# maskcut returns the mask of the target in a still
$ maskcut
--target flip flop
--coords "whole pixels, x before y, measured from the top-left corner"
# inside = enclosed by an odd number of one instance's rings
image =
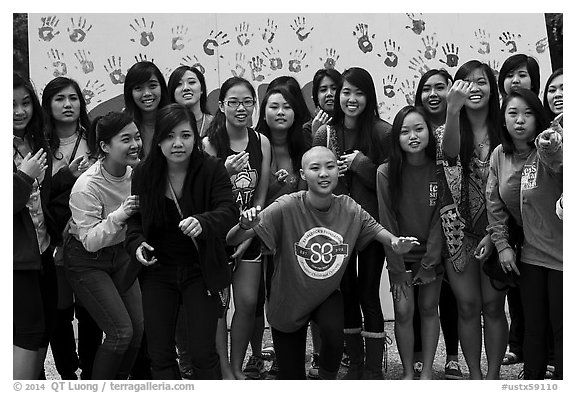
[[[506,352],[506,353],[504,356],[502,363],[502,365],[510,365],[520,363],[520,359],[518,355],[512,352]]]

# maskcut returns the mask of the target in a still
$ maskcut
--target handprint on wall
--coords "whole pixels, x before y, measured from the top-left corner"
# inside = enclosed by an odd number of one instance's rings
[[[370,38],[375,39],[375,33],[369,38],[368,27],[370,27],[366,24],[360,23],[355,27],[353,34],[358,40],[358,46],[363,53],[371,52],[373,49],[373,45],[370,40]]]
[[[406,27],[407,29],[411,29],[415,34],[420,35],[425,29],[425,23],[423,19],[422,18],[422,14],[420,13],[408,13],[406,14],[412,23],[412,25],[407,25]]]
[[[269,61],[271,70],[275,71],[283,68],[283,64],[280,55],[279,51],[271,47],[269,47],[262,51],[262,55]]]
[[[86,102],[86,105],[90,105],[93,98],[100,95],[106,91],[104,83],[100,83],[98,79],[93,82],[92,83],[89,79],[85,86],[82,90],[82,94]],[[98,103],[103,100],[99,99],[95,102]]]
[[[227,38],[228,35],[220,31],[214,36],[214,30],[211,30],[208,37],[205,41],[203,45],[203,50],[207,55],[211,56],[215,54],[215,48],[229,43],[230,42]]]
[[[489,60],[487,63],[492,70],[496,80],[498,80],[500,67],[500,63],[495,59],[491,59],[493,60]]]
[[[290,56],[291,60],[289,60],[288,65],[289,70],[296,73],[300,72],[302,69],[302,63],[307,54],[300,49],[290,52]],[[304,69],[308,67],[308,65],[304,65]]]
[[[387,101],[379,102],[377,106],[378,110],[378,114],[379,114],[381,119],[384,119],[390,122],[392,122],[392,115],[393,115],[399,111],[396,109],[397,105],[396,105],[395,101],[389,101],[391,100]]]
[[[471,50],[472,49],[476,49],[479,54],[485,55],[490,53],[490,34],[488,33],[483,29],[479,29],[473,33],[477,41],[478,46],[476,48],[472,45],[470,45]]]
[[[304,41],[310,34],[314,27],[310,27],[306,26],[306,17],[297,17],[290,26],[297,36],[300,41]]]
[[[116,62],[116,56],[113,56],[107,59],[107,64],[104,65],[105,70],[108,74],[112,83],[115,85],[119,84],[123,84],[125,80],[125,75],[121,69],[121,56],[118,57]]]
[[[203,74],[205,74],[206,70],[204,66],[200,63],[200,61],[196,55],[192,55],[194,56],[192,58],[189,54],[181,59],[180,65],[187,65],[197,69]]]
[[[517,44],[517,39],[521,38],[521,34],[516,34],[518,35],[508,32],[503,32],[499,39],[508,49],[508,53],[514,53],[518,51]],[[506,49],[501,49],[502,52],[506,51]]]
[[[59,50],[51,48],[47,54],[53,68],[52,75],[55,77],[63,76],[67,75],[67,66],[64,60],[64,53],[60,54]],[[47,67],[44,68],[47,69]]]
[[[241,52],[237,52],[235,57],[236,61],[235,65],[233,69],[231,69],[231,72],[233,76],[243,78],[246,70],[246,68],[244,67],[246,59],[246,55],[245,54]]]
[[[79,17],[77,23],[74,22],[74,18],[71,18],[71,27],[67,28],[70,40],[73,42],[83,42],[86,37],[88,31],[90,31],[93,26],[90,23],[87,28],[87,21],[85,18]]]
[[[545,37],[536,42],[535,46],[536,50],[536,52],[540,54],[546,52],[544,51],[548,48],[549,42],[548,44],[548,39],[549,38]]]
[[[446,43],[445,47],[442,47],[444,53],[446,57],[446,60],[440,59],[440,63],[441,62],[445,64],[449,67],[455,67],[458,65],[459,57],[458,55],[459,51],[459,47],[457,46],[453,43],[452,44]]]
[[[145,54],[139,53],[138,55],[134,56],[136,62],[140,62],[145,61],[154,62],[154,58],[148,59],[147,54]]]
[[[420,56],[416,57],[415,55],[409,62],[409,66],[408,68],[419,73],[419,77],[425,74],[426,72],[430,70],[424,59]]]
[[[56,35],[60,34],[60,30],[57,30],[57,26],[60,20],[55,16],[47,16],[42,18],[41,16],[42,26],[38,28],[38,35],[41,40],[46,42],[50,42]]]
[[[175,27],[174,28],[173,26],[171,30],[172,34],[171,46],[172,50],[183,50],[185,46],[184,42],[186,34],[188,33],[188,27],[182,26],[184,25],[180,25]],[[188,43],[190,40],[189,38]]]
[[[78,50],[78,51],[74,53],[81,66],[82,70],[85,74],[87,74],[94,71],[94,65],[93,61],[89,59],[89,57],[91,55],[91,51],[82,50]]]
[[[262,74],[263,72],[264,64],[264,60],[258,56],[254,56],[249,62],[250,67],[251,69],[253,81],[262,82],[265,78],[266,77]]]
[[[430,60],[436,57],[437,51],[439,44],[436,40],[436,34],[431,35],[433,36],[425,36],[427,37],[421,39],[425,47],[425,50],[423,54],[426,59]],[[418,50],[418,52],[422,54],[422,50]]]
[[[141,23],[138,19],[134,19],[134,24],[130,23],[130,26],[135,32],[140,34],[139,43],[143,46],[147,46],[154,41],[154,34],[152,30],[154,26],[154,21],[152,21],[149,27],[144,17],[141,17]],[[135,42],[137,38],[131,38],[130,41]]]
[[[396,67],[398,64],[398,54],[397,54],[400,50],[400,46],[396,46],[396,42],[389,38],[388,41],[384,41],[384,49],[386,56],[384,60],[385,65],[389,67]],[[377,57],[383,57],[382,54],[378,54]]]
[[[324,63],[323,65],[325,69],[334,69],[337,61],[340,57],[334,48],[329,48],[331,49],[325,48],[326,53],[326,57],[324,60],[321,56],[320,61]]]
[[[264,27],[264,29],[259,29],[262,33],[261,38],[265,41],[269,43],[272,43],[276,35],[276,32],[278,28],[278,25],[273,21],[275,20],[268,19],[267,22],[267,26]]]
[[[384,95],[389,98],[393,98],[395,96],[396,84],[398,80],[399,79],[392,74],[391,74],[386,76],[386,77],[382,79]]]
[[[237,41],[240,46],[245,46],[249,44],[250,43],[250,39],[254,36],[254,33],[249,33],[249,24],[245,22],[241,22],[240,25],[235,28],[237,35]]]
[[[401,86],[399,89],[402,94],[403,94],[408,105],[414,105],[415,101],[416,81],[415,79],[410,80],[406,79],[405,81],[401,82]]]

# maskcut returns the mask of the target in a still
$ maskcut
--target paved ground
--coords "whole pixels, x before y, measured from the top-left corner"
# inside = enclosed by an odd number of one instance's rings
[[[396,380],[400,379],[402,374],[402,368],[393,332],[393,321],[385,322],[385,330],[392,339],[393,343],[388,348],[388,366],[387,370],[384,374],[385,379]],[[435,359],[434,366],[434,379],[440,380],[444,379],[445,349],[442,334],[441,334]],[[522,368],[522,364],[515,364],[517,365],[502,366],[501,371],[501,379],[510,380],[516,380],[518,375]],[[47,379],[60,379],[54,365],[50,351],[45,364]],[[468,371],[463,356],[460,351],[460,364],[466,380],[468,377]],[[264,345],[271,342],[269,329],[265,329]],[[488,366],[483,352],[482,363],[482,369],[485,374]],[[339,379],[343,377],[347,369],[341,366],[339,373]],[[308,353],[312,351],[311,344],[311,338],[308,341]],[[271,362],[266,362],[267,369],[271,367]],[[247,355],[248,358],[250,352],[250,348]]]

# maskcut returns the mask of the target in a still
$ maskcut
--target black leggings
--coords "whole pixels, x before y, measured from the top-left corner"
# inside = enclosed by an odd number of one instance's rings
[[[344,327],[342,296],[340,291],[335,291],[311,313],[310,319],[318,325],[322,344],[319,356],[319,363],[320,369],[332,373],[338,371],[343,351],[343,325]],[[306,380],[305,362],[306,348],[306,342],[308,322],[295,332],[287,333],[282,332],[272,327],[272,332],[276,356],[279,368],[277,379],[286,380]]]
[[[522,263],[520,263],[520,290],[525,321],[524,346],[524,373],[526,379],[544,379],[548,357],[547,342],[547,328],[549,322],[552,329],[554,341],[554,352],[555,378],[562,379],[563,375],[563,272],[543,267]]]

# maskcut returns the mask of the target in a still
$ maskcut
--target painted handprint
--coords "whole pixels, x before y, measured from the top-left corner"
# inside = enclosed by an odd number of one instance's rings
[[[548,42],[548,38],[546,37],[545,37],[536,42],[536,52],[540,54],[545,52],[545,51],[549,44]]]
[[[282,69],[283,67],[282,59],[280,58],[280,54],[278,50],[277,50],[270,47],[265,49],[265,51],[262,51],[262,55],[267,59],[269,60],[270,64],[270,69],[274,71],[277,70]]]
[[[296,73],[300,72],[302,69],[302,63],[307,54],[300,49],[298,49],[293,52],[290,52],[290,56],[291,60],[289,60],[288,65],[289,70]],[[308,65],[305,65],[304,68],[308,67]]]
[[[245,22],[241,22],[240,25],[235,28],[237,35],[237,41],[240,46],[245,46],[249,44],[250,43],[250,39],[254,36],[254,33],[249,33],[249,24]]]
[[[493,60],[489,60],[487,63],[490,67],[491,68],[496,79],[497,81],[499,76],[500,63],[495,59],[491,59]]]
[[[245,64],[246,56],[243,52],[238,52],[235,57],[236,61],[235,67],[231,70],[231,72],[233,76],[243,78],[245,73],[246,69],[244,66]]]
[[[215,48],[221,45],[224,45],[230,42],[227,38],[228,35],[220,31],[214,36],[214,30],[211,30],[209,37],[205,41],[203,45],[203,50],[207,55],[211,56],[215,54]]]
[[[296,34],[299,40],[302,41],[306,39],[310,34],[314,27],[307,27],[306,24],[306,17],[297,17],[290,26]]]
[[[478,43],[477,50],[479,54],[485,55],[490,53],[490,34],[488,33],[483,29],[479,29],[473,33]],[[469,45],[471,49],[476,49],[473,45]]]
[[[412,24],[411,26],[409,25],[406,26],[407,29],[411,29],[415,34],[420,35],[425,29],[425,23],[423,19],[422,18],[422,14],[420,13],[407,13],[408,18],[411,20]]]
[[[263,30],[261,28],[260,30],[262,33],[262,39],[267,42],[270,43],[274,40],[278,26],[273,20],[269,19],[267,21],[267,26],[265,26]]]
[[[396,53],[400,51],[400,46],[396,47],[396,42],[391,39],[387,40],[389,41],[384,41],[384,48],[386,53],[386,57],[384,61],[385,65],[389,67],[396,67],[398,64],[398,54]],[[382,57],[382,55],[378,53],[378,57]]]
[[[71,18],[71,23],[72,27],[67,28],[70,40],[73,42],[83,42],[86,37],[88,31],[90,31],[93,26],[87,22],[86,18],[79,17],[77,23],[75,23],[74,18]],[[88,23],[88,28],[87,26]]]
[[[60,20],[55,16],[41,17],[42,26],[38,28],[38,35],[41,40],[47,42],[51,41],[54,37],[60,33],[60,31],[56,29],[58,24]]]
[[[382,78],[384,95],[389,98],[393,98],[394,97],[396,93],[395,92],[396,87],[395,86],[398,80],[399,79],[392,74],[391,74],[386,76],[383,80]]]
[[[441,62],[445,64],[449,67],[455,67],[458,65],[459,57],[458,55],[459,51],[459,47],[457,46],[453,43],[452,44],[446,43],[445,47],[442,47],[444,53],[446,57],[446,60],[440,59],[440,63]]]
[[[89,57],[92,53],[90,51],[82,50],[78,50],[78,51],[74,53],[82,68],[82,71],[86,74],[87,74],[94,71],[94,65],[93,61],[90,60]]]
[[[140,34],[139,43],[143,46],[147,46],[154,41],[154,34],[152,30],[154,26],[154,21],[152,21],[149,27],[144,17],[141,17],[141,23],[138,19],[134,19],[134,24],[131,23],[130,26],[135,32]],[[133,38],[129,40],[135,43],[137,38]]]
[[[147,54],[145,54],[139,53],[138,55],[134,56],[136,62],[140,62],[145,61],[154,62],[154,58],[148,59]]]
[[[420,76],[424,75],[426,72],[430,70],[430,69],[427,65],[424,59],[420,56],[416,57],[416,56],[409,60],[409,69],[418,72]]]
[[[427,36],[424,38],[422,38],[422,42],[425,46],[425,50],[423,54],[426,59],[430,60],[436,57],[437,51],[439,44],[436,40],[436,34],[431,35],[433,36]],[[419,53],[423,53],[419,50],[418,51]]]
[[[107,59],[107,66],[105,63],[104,67],[110,78],[111,82],[115,85],[124,83],[125,79],[125,75],[121,69],[121,56],[118,57],[116,62],[116,56],[113,56]]]
[[[325,49],[326,53],[326,59],[321,58],[320,56],[320,60],[324,62],[324,68],[327,69],[334,69],[336,65],[336,61],[338,60],[340,56],[333,47],[329,49],[327,48]]]
[[[369,26],[366,24],[360,23],[355,27],[355,31],[353,33],[354,36],[357,36],[358,40],[358,46],[363,53],[371,52],[373,50],[373,46],[370,40],[370,38],[374,39],[375,35],[373,33],[371,37],[369,37],[368,28]]]
[[[251,69],[253,81],[262,82],[265,78],[266,77],[262,74],[264,65],[264,60],[258,56],[256,56],[251,59],[249,63]]]
[[[51,64],[53,68],[53,72],[52,73],[54,77],[65,76],[67,73],[67,66],[64,61],[64,53],[60,54],[59,50],[51,48],[47,54],[50,60],[51,60]]]
[[[401,82],[401,86],[399,89],[402,94],[404,94],[404,96],[408,105],[414,105],[415,101],[416,81],[415,79],[410,80],[406,79],[405,81]]]
[[[206,70],[204,66],[200,63],[200,61],[196,55],[192,55],[194,56],[192,58],[189,54],[181,59],[180,65],[187,65],[197,69],[203,74],[205,74]]]
[[[188,32],[188,27],[182,26],[184,25],[178,25],[180,26],[172,27],[171,32],[172,30],[172,37],[171,44],[172,50],[180,50],[184,49],[185,45],[184,43],[185,37]]]
[[[518,48],[517,47],[517,42],[516,42],[518,38],[521,38],[521,34],[516,34],[518,35],[508,32],[503,32],[501,36],[499,37],[500,41],[504,43],[504,44],[508,49],[508,53],[513,53],[517,52]],[[507,51],[504,49],[500,50],[503,51]]]
[[[397,113],[399,111],[395,108],[397,107],[395,101],[388,101],[386,102],[379,102],[377,106],[378,110],[378,114],[380,115],[380,118],[389,122],[392,123],[393,119],[391,118],[393,114]]]
[[[93,98],[105,92],[105,87],[104,83],[100,83],[98,79],[93,82],[92,83],[89,79],[85,86],[82,90],[82,94],[86,102],[86,105],[90,105]],[[96,102],[98,103],[102,101],[100,98]]]

